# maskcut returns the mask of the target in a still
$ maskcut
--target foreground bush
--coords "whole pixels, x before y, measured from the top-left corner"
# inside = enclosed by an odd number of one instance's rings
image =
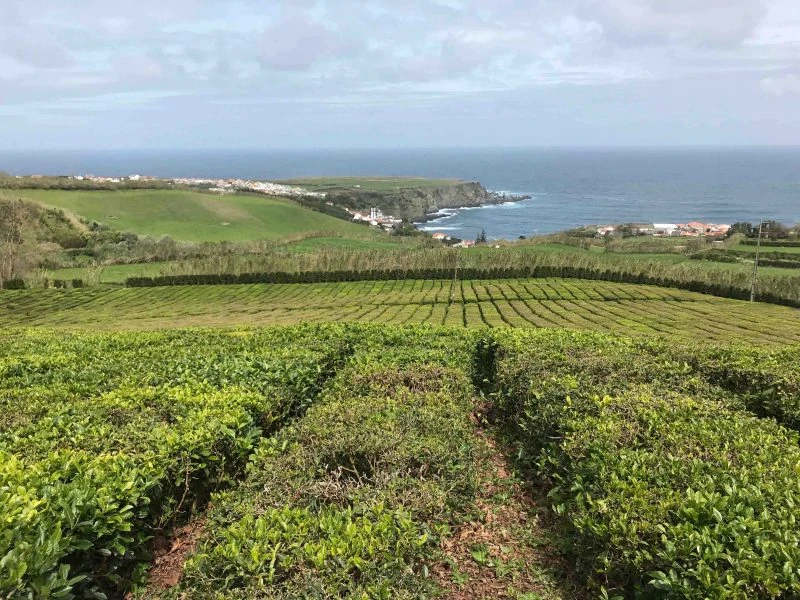
[[[780,423],[796,431],[800,431],[800,355],[796,347],[772,349],[738,345],[727,347],[710,347],[693,351],[685,348],[676,352],[693,370],[706,379],[740,398],[749,410],[758,416],[774,418]]]
[[[282,598],[319,597],[375,598],[432,597],[436,588],[427,576],[427,566],[454,516],[470,505],[475,493],[474,439],[469,415],[472,407],[472,388],[468,374],[468,337],[460,332],[448,334],[422,329],[371,329],[361,329],[362,341],[346,367],[329,384],[322,398],[300,419],[273,438],[264,440],[252,458],[247,479],[238,490],[216,496],[210,516],[212,525],[204,543],[185,566],[186,579],[178,588],[163,593],[168,597],[259,597]]]
[[[627,597],[666,598],[779,598],[800,594],[800,530],[795,526],[800,516],[800,452],[797,435],[770,421],[759,419],[736,408],[740,401],[715,397],[715,387],[688,374],[682,385],[668,385],[669,359],[633,361],[631,342],[586,335],[588,346],[578,342],[580,335],[554,333],[548,338],[536,335],[505,335],[484,346],[483,363],[497,397],[499,414],[517,439],[523,464],[551,488],[552,502],[565,527],[565,544],[580,570],[599,586],[620,591]],[[627,370],[622,362],[605,376],[604,367],[615,363],[614,355],[632,360]],[[555,368],[539,367],[541,356],[553,352]]]
[[[317,342],[300,327],[291,335],[283,331],[247,338],[225,334],[154,334],[56,337],[45,334],[16,334],[18,343],[0,351],[0,455],[3,459],[0,471],[0,594],[4,597],[117,597],[141,579],[148,565],[148,539],[163,532],[188,513],[203,507],[211,493],[230,485],[240,475],[263,432],[275,429],[308,406],[344,355],[334,339],[327,339],[331,353],[312,350]],[[229,351],[223,355],[205,344],[214,338]]]

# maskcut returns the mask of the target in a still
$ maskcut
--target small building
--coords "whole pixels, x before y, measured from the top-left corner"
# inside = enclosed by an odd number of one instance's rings
[[[435,240],[443,241],[447,241],[451,239],[449,235],[439,232],[432,234],[432,238]]]
[[[679,228],[677,224],[665,223],[657,223],[653,225],[654,229],[655,235],[666,236],[672,236]]]
[[[602,226],[597,229],[597,233],[599,237],[600,236],[613,235],[616,230],[616,226]]]

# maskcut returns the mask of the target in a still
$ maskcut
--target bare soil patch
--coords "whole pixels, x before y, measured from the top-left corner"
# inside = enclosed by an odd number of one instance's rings
[[[505,454],[488,432],[478,425],[475,431],[485,449],[485,455],[480,457],[479,478],[479,493],[473,518],[456,528],[451,536],[442,542],[441,547],[446,559],[432,568],[433,576],[444,591],[443,597],[452,600],[499,599],[504,598],[523,600],[559,600],[581,596],[564,574],[569,572],[569,568],[556,549],[550,534],[552,522],[545,498],[535,498],[517,477]]]

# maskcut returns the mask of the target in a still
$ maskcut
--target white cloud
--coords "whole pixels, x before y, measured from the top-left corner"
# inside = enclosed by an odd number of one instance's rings
[[[580,0],[578,14],[602,25],[609,39],[613,41],[636,45],[654,43],[678,44],[683,43],[719,46],[738,45],[748,37],[767,14],[765,2],[760,0],[647,0]]]
[[[800,96],[800,76],[793,74],[789,74],[779,77],[770,77],[762,79],[760,83],[761,89],[766,93],[778,96],[791,96],[796,95]]]

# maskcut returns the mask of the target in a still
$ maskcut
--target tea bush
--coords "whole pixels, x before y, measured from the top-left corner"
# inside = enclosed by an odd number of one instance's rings
[[[216,496],[210,516],[213,524],[205,542],[185,566],[186,580],[179,588],[166,593],[170,598],[182,594],[200,598],[229,594],[239,597],[352,597],[365,598],[430,597],[435,588],[426,576],[428,563],[453,517],[469,505],[475,493],[474,441],[469,417],[472,407],[472,388],[468,371],[472,340],[465,333],[422,329],[362,328],[360,342],[348,363],[329,384],[321,399],[300,419],[262,443],[251,460],[247,478],[238,489]]]
[[[545,334],[502,333],[483,341],[479,357],[487,387],[496,393],[499,416],[508,426],[517,441],[522,462],[549,487],[554,509],[564,524],[565,545],[579,569],[597,585],[615,589],[627,597],[668,598],[774,598],[800,595],[800,532],[795,525],[800,516],[800,452],[797,435],[772,422],[749,415],[742,408],[745,402],[699,376],[691,364],[681,363],[681,351],[670,356],[661,342],[651,344],[591,334],[556,332]]]
[[[7,515],[0,526],[0,590],[11,597],[103,597],[129,589],[147,567],[147,539],[167,529],[178,518],[205,502],[212,492],[231,484],[240,474],[263,432],[277,427],[306,409],[346,355],[347,345],[335,327],[324,331],[312,329],[255,334],[152,334],[99,336],[16,333],[9,336],[18,343],[3,346],[0,358],[0,405],[3,411],[0,445],[4,467],[0,472],[0,492]]]

